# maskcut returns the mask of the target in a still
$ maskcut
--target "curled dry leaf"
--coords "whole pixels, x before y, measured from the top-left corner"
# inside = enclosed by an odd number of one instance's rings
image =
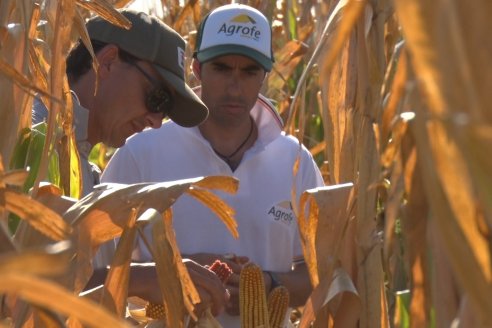
[[[5,203],[4,204],[5,210],[15,214],[24,220],[28,221],[34,228],[52,239],[57,241],[67,239],[72,230],[70,226],[54,211],[22,193],[8,189],[0,189],[0,197],[4,199]]]
[[[14,294],[22,299],[45,308],[49,308],[57,312],[68,316],[72,316],[84,324],[95,327],[130,327],[125,322],[111,315],[97,304],[85,299],[78,297],[71,292],[61,287],[57,283],[43,280],[34,276],[23,273],[0,273],[0,294]]]
[[[349,216],[352,210],[354,199],[354,190],[352,182],[344,184],[322,187],[306,191],[302,196],[300,205],[299,228],[303,243],[304,255],[314,289],[306,304],[300,327],[307,327],[330,301],[336,298],[345,303],[344,306],[336,307],[332,316],[338,320],[337,324],[345,326],[350,318],[356,322],[360,312],[360,300],[350,276],[356,275],[352,266],[352,260],[355,252],[353,248],[355,239],[354,230],[350,228]],[[303,217],[308,203],[310,205],[307,219]],[[336,268],[340,263],[343,268]]]
[[[145,210],[152,208],[162,213],[168,208],[185,192],[196,185],[205,188],[209,186],[216,189],[223,189],[228,192],[235,192],[237,188],[237,179],[230,177],[208,177],[157,183],[143,183],[130,185],[114,184],[106,184],[98,186],[94,191],[68,209],[64,216],[65,220],[70,223],[78,231],[75,247],[78,251],[75,285],[75,290],[80,291],[85,285],[92,272],[92,258],[99,246],[103,243],[120,236],[123,230],[127,225],[131,213],[136,209],[136,215],[140,216]],[[218,197],[209,199],[200,199],[211,208],[219,208],[221,217],[228,224],[235,227],[235,222],[230,211],[224,209],[229,208]],[[195,190],[192,194],[196,194]]]
[[[119,317],[124,317],[127,303],[128,288],[130,277],[130,266],[133,246],[134,247],[137,234],[136,217],[136,209],[130,215],[127,226],[124,230],[119,241],[108,273],[104,285],[103,298],[102,296],[101,303],[108,309],[115,313]]]
[[[0,257],[0,273],[5,274],[10,273],[15,274],[15,273],[39,275],[50,276],[61,275],[67,271],[69,257],[71,253],[67,252],[67,251],[71,244],[67,241],[63,241],[55,244],[49,245],[40,249],[25,250],[21,253],[15,252],[3,253]]]
[[[20,170],[13,170],[9,171],[2,176],[0,176],[0,184],[7,184],[19,187],[23,186],[29,174],[29,171],[22,169],[18,169]]]
[[[118,26],[122,28],[129,29],[131,26],[131,22],[124,16],[115,9],[111,4],[104,0],[95,0],[89,1],[81,0],[77,0],[76,3],[80,6],[95,13],[113,24]]]
[[[163,295],[164,305],[166,315],[165,319],[168,327],[183,327],[188,314],[196,321],[197,318],[193,311],[194,305],[200,302],[200,298],[196,289],[192,282],[188,272],[182,260],[175,238],[174,230],[172,226],[172,221],[169,210],[163,219],[154,220],[152,228],[154,258],[158,275],[159,286]]]

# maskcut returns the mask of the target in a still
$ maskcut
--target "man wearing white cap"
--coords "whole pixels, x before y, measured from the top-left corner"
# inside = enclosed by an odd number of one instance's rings
[[[174,223],[178,244],[184,256],[189,257],[203,265],[211,264],[217,259],[227,262],[235,272],[227,285],[232,296],[225,312],[218,320],[225,327],[239,327],[238,292],[238,276],[243,263],[251,260],[263,269],[267,292],[280,283],[289,289],[292,306],[303,305],[311,291],[307,270],[302,260],[302,252],[296,218],[291,206],[291,192],[295,187],[297,201],[304,190],[323,185],[322,177],[310,153],[293,137],[282,134],[282,122],[273,105],[259,93],[267,73],[272,69],[271,26],[262,12],[246,5],[230,4],[215,9],[204,18],[198,32],[193,64],[193,71],[202,84],[196,91],[209,109],[209,117],[197,127],[185,128],[168,121],[159,129],[144,132],[129,139],[126,145],[115,153],[102,176],[103,181],[131,183],[175,180],[199,176],[228,175],[238,178],[241,184],[236,195],[219,194],[235,210],[240,238],[234,239],[226,228],[212,212],[189,197],[181,197],[173,206]],[[293,170],[297,158],[300,158],[299,170],[294,177]],[[144,247],[140,247],[140,258],[147,259]]]

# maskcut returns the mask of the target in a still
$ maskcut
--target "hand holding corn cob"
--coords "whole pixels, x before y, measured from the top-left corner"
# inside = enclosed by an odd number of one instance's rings
[[[225,283],[232,273],[232,270],[228,266],[228,265],[218,260],[217,260],[208,268],[218,276],[222,283]],[[146,316],[153,319],[163,319],[165,316],[165,309],[163,304],[149,302],[145,308],[146,312]]]

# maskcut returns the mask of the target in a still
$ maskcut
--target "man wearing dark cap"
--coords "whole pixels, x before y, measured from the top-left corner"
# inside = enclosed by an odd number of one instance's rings
[[[208,109],[184,81],[184,58],[185,42],[181,36],[158,19],[144,13],[128,10],[120,11],[133,25],[127,30],[113,25],[99,17],[91,18],[86,25],[98,65],[97,73],[93,68],[93,59],[83,43],[79,42],[71,51],[67,59],[67,73],[73,101],[74,127],[77,144],[81,160],[83,183],[83,195],[90,193],[95,185],[99,183],[98,169],[89,163],[88,156],[92,147],[100,142],[112,147],[121,147],[129,136],[140,132],[148,127],[159,128],[164,118],[168,117],[181,126],[186,127],[196,126],[208,116]],[[195,283],[202,299],[212,306],[212,312],[216,314],[223,309],[227,294],[219,279],[210,271],[192,261],[185,261],[191,277]],[[136,265],[131,268],[129,295],[134,295],[158,304],[161,300],[154,267],[150,265]],[[105,252],[99,253],[94,260],[95,268],[99,267],[90,283],[91,287],[104,282],[105,271],[102,267],[109,263],[108,255],[109,251],[106,243]],[[48,111],[39,99],[36,99],[33,110],[33,123],[41,122],[47,117]]]
[[[189,197],[183,196],[173,205],[174,225],[178,244],[184,255],[204,265],[211,264],[217,259],[226,262],[234,271],[227,285],[231,295],[225,314],[218,318],[223,327],[240,327],[238,304],[238,284],[241,264],[251,260],[263,269],[267,292],[280,283],[290,291],[291,306],[303,305],[311,291],[309,276],[303,258],[296,218],[291,201],[298,203],[300,195],[305,190],[323,185],[322,177],[309,151],[295,138],[282,133],[282,122],[273,105],[259,93],[265,79],[273,64],[270,23],[261,12],[249,6],[238,4],[231,4],[217,8],[204,18],[198,31],[193,71],[202,84],[197,91],[210,111],[207,119],[197,127],[186,128],[168,121],[159,129],[146,131],[129,139],[126,145],[118,150],[110,161],[102,176],[102,181],[129,183],[172,180],[211,175],[229,175],[239,179],[239,189],[235,195],[219,195],[234,208],[240,237],[235,240],[211,211]],[[140,247],[143,259],[148,259],[144,247]],[[298,163],[298,171],[293,173]]]

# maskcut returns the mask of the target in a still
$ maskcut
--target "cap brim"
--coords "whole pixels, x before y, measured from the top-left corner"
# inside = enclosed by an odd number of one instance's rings
[[[272,67],[272,60],[263,54],[248,47],[237,45],[227,44],[219,45],[198,51],[196,57],[199,62],[203,63],[213,59],[220,56],[236,54],[243,55],[252,59],[259,63],[267,72],[271,71]]]
[[[208,115],[208,108],[194,92],[181,78],[161,67],[155,64],[154,66],[165,80],[168,83],[175,89],[176,93],[173,109],[168,114],[169,118],[178,124],[184,127],[190,127],[198,125],[206,119]]]

